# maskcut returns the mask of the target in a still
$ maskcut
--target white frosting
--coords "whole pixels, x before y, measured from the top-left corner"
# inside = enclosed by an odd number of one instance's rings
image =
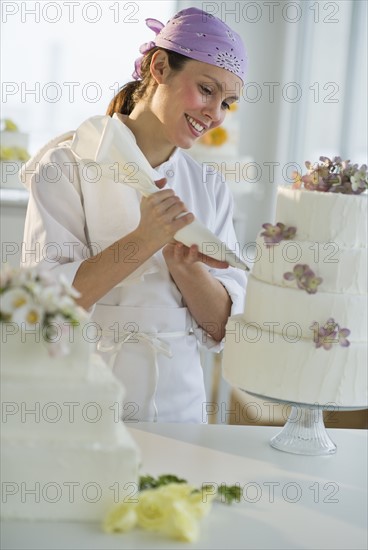
[[[362,296],[350,294],[324,293],[320,290],[311,295],[304,290],[296,288],[284,288],[257,280],[254,276],[250,275],[248,279],[244,318],[248,322],[255,322],[263,328],[267,328],[266,323],[278,323],[278,330],[289,324],[294,325],[300,332],[302,337],[313,339],[314,333],[310,328],[313,322],[317,322],[322,327],[331,316],[342,328],[348,328],[351,332],[348,340],[356,342],[365,342],[367,337],[367,301]]]
[[[367,248],[367,194],[361,195],[344,195],[340,193],[328,193],[280,187],[278,191],[276,214],[276,223],[281,222],[288,226],[293,226],[297,228],[297,240],[327,243],[333,242],[342,247],[347,247]]]
[[[319,404],[333,404],[344,407],[359,406],[367,406],[367,346],[363,343],[356,343],[347,348],[343,348],[337,345],[328,351],[321,348],[317,349],[310,340],[295,339],[291,333],[280,334],[258,329],[250,325],[240,316],[234,316],[229,320],[223,361],[225,379],[231,384],[245,390],[272,398],[300,403]]]
[[[71,354],[63,358],[51,358],[42,342],[36,343],[29,336],[23,344],[19,333],[2,344],[1,379],[2,412],[1,449],[1,475],[3,491],[8,491],[1,508],[2,517],[10,518],[77,520],[88,520],[101,521],[108,510],[114,504],[117,493],[112,487],[119,487],[119,500],[128,496],[137,488],[139,458],[137,448],[120,419],[122,415],[124,389],[99,356],[90,354],[90,344],[84,340],[80,332],[76,332]],[[35,494],[25,492],[36,488],[39,500],[35,501]],[[74,500],[69,498],[74,489]],[[99,499],[92,503],[97,494]],[[55,495],[59,497],[53,502]]]
[[[258,279],[271,284],[292,288],[296,288],[296,283],[284,279],[284,273],[293,271],[295,263],[306,264],[313,270],[317,277],[320,276],[324,279],[318,288],[318,292],[328,292],[358,294],[367,294],[367,267],[368,261],[367,248],[342,248],[334,243],[305,242],[297,240],[284,240],[267,248],[263,237],[258,236],[256,241],[257,253],[252,271],[253,275]]]
[[[39,380],[68,379],[73,381],[86,379],[88,373],[89,357],[92,350],[92,343],[87,341],[79,328],[69,327],[68,343],[71,351],[67,357],[51,357],[43,340],[42,330],[37,330],[33,333],[22,330],[14,323],[1,323],[0,327],[1,337],[1,372],[3,380],[17,378],[24,380],[28,379]]]
[[[257,238],[258,254],[248,280],[244,314],[229,319],[223,361],[224,375],[228,382],[245,390],[272,398],[303,403],[334,404],[343,407],[363,407],[368,405],[367,376],[367,194],[357,196],[279,188],[275,222],[296,227],[295,241],[282,240],[277,246],[267,248],[262,237]],[[342,347],[335,341],[330,349],[316,348],[314,331],[310,327],[314,321],[323,326],[330,317],[341,326],[350,330],[350,347]],[[285,281],[283,273],[292,272],[295,264],[307,264],[322,280],[315,295],[297,287],[296,281]]]
[[[27,377],[23,381],[5,378],[2,382],[2,391],[6,398],[6,403],[3,402],[2,436],[20,438],[25,441],[42,440],[53,440],[69,442],[86,442],[97,441],[102,444],[111,444],[121,435],[119,418],[122,412],[123,390],[120,384],[99,356],[95,355],[91,357],[87,376],[82,380],[59,379],[59,380],[45,379],[41,385],[38,378]],[[27,424],[27,431],[23,428]]]
[[[123,432],[122,437],[108,446],[93,442],[89,444],[77,443],[67,443],[63,441],[41,441],[28,442],[18,439],[9,440],[4,443],[1,453],[1,473],[3,496],[1,515],[5,518],[22,518],[36,520],[101,521],[114,504],[114,497],[119,495],[120,502],[136,495],[137,483],[137,458],[135,446],[128,433]]]

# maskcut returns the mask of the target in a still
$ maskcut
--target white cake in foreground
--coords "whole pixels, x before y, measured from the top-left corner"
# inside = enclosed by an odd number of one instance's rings
[[[328,403],[343,407],[368,407],[367,376],[367,195],[348,195],[284,188],[279,188],[275,221],[296,228],[295,237],[267,246],[262,235],[257,238],[258,254],[248,281],[244,314],[233,317],[228,321],[223,364],[224,377],[231,384],[253,393],[272,398],[294,402],[324,405]],[[330,349],[325,349],[319,332],[331,318],[342,328],[351,331],[347,338],[351,345],[343,347],[335,334]],[[292,273],[296,265],[307,266],[322,282],[317,283],[317,292],[311,293],[297,286],[297,280],[283,276]],[[346,345],[346,333],[342,331],[341,342]]]
[[[75,329],[70,355],[63,358],[50,357],[43,342],[35,342],[35,335],[12,330],[14,323],[2,323],[1,384],[2,415],[1,440],[2,517],[52,520],[101,521],[111,506],[136,492],[138,479],[138,451],[120,418],[122,411],[123,388],[99,356],[90,353],[90,344],[83,339],[80,329]]]

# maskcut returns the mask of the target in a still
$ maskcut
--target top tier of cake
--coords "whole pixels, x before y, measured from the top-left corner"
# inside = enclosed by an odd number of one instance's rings
[[[342,247],[347,248],[354,247],[367,248],[367,194],[361,195],[346,195],[339,193],[327,193],[298,189],[291,189],[287,187],[279,187],[276,214],[276,221],[281,222],[289,226],[295,226],[298,230],[298,240],[317,242],[333,242]]]
[[[0,328],[2,341],[1,354],[1,375],[3,379],[38,380],[68,380],[76,382],[84,380],[88,377],[89,358],[94,346],[86,337],[81,327],[67,326],[68,332],[68,346],[71,352],[66,356],[51,356],[45,344],[41,327],[27,331],[13,323],[1,323]]]

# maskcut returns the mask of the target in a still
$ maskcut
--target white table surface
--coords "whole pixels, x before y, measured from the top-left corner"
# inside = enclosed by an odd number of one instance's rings
[[[298,456],[278,451],[269,446],[269,440],[280,428],[216,425],[143,424],[129,426],[129,430],[141,449],[143,460],[143,474],[173,473],[199,485],[203,482],[238,483],[244,488],[242,502],[230,505],[215,503],[209,516],[202,520],[200,540],[194,544],[176,542],[148,532],[137,530],[127,534],[108,535],[103,533],[98,524],[12,521],[3,522],[1,532],[1,549],[8,549],[174,549],[178,548],[209,549],[349,549],[367,549],[367,430],[328,430],[338,447],[336,455],[321,457]]]

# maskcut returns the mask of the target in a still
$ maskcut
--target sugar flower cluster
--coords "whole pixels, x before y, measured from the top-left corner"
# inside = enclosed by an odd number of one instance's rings
[[[86,311],[78,305],[75,300],[80,294],[61,276],[57,279],[48,272],[39,272],[33,269],[16,269],[6,266],[0,274],[0,322],[16,324],[21,331],[39,330],[43,340],[51,356],[63,356],[69,353],[69,325],[77,326],[88,317]]]
[[[304,162],[307,169],[307,174],[302,175],[295,171],[293,175],[294,182],[292,188],[297,189],[303,187],[304,189],[325,192],[330,192],[346,194],[360,194],[368,189],[368,176],[367,165],[363,164],[359,168],[358,164],[351,164],[350,160],[342,161],[341,157],[335,156],[332,160],[325,156],[321,156],[318,163],[313,164],[309,161]]]

